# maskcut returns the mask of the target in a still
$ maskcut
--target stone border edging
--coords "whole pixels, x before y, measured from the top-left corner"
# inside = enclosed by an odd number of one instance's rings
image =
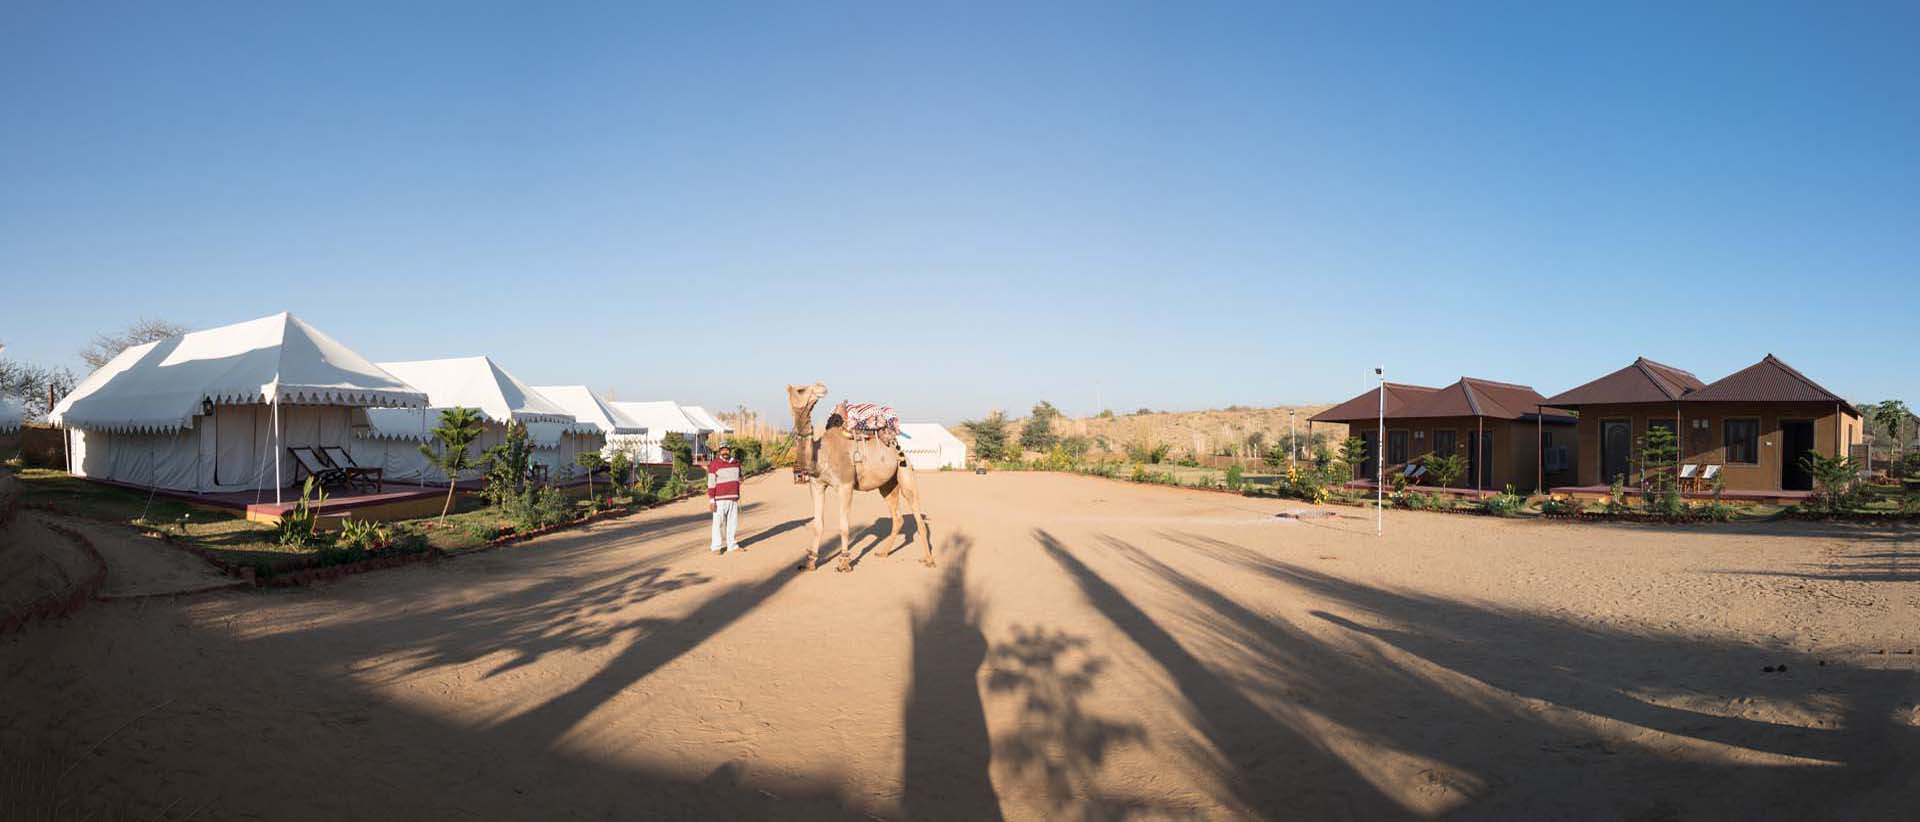
[[[74,542],[94,565],[95,570],[65,595],[49,594],[30,604],[20,611],[12,612],[0,617],[0,635],[19,630],[31,621],[69,615],[95,599],[106,578],[107,572],[106,562],[89,538],[79,531],[51,522],[44,522],[45,527],[59,535]]]

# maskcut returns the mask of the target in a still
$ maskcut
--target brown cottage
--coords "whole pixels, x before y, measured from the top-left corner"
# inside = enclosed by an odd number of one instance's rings
[[[1578,411],[1578,480],[1571,486],[1554,490],[1578,493],[1601,493],[1617,478],[1631,488],[1643,479],[1638,448],[1648,429],[1658,426],[1675,432],[1681,470],[1692,490],[1704,492],[1715,473],[1724,480],[1726,492],[1738,497],[1795,498],[1812,489],[1812,477],[1802,468],[1801,457],[1810,452],[1829,456],[1844,455],[1864,437],[1860,413],[1850,404],[1770,354],[1760,362],[1708,385],[1689,372],[1641,358],[1624,368],[1544,401],[1544,405]]]
[[[1427,453],[1456,453],[1467,457],[1468,471],[1457,484],[1468,488],[1496,491],[1510,485],[1525,493],[1539,488],[1543,478],[1547,486],[1573,479],[1577,451],[1573,446],[1574,416],[1561,410],[1540,408],[1542,397],[1530,387],[1467,377],[1443,388],[1390,383],[1385,385],[1386,471],[1404,471]],[[1373,480],[1377,466],[1376,453],[1382,392],[1376,388],[1313,417],[1308,422],[1342,422],[1366,442],[1367,458],[1358,473],[1362,480]]]

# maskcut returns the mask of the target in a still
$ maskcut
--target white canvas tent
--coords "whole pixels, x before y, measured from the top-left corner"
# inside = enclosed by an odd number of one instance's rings
[[[574,416],[580,425],[591,426],[606,439],[601,454],[610,460],[616,452],[625,450],[631,459],[637,460],[640,452],[645,446],[644,437],[648,433],[645,426],[615,409],[584,385],[555,385],[551,386],[537,386],[533,389]]]
[[[708,431],[726,434],[733,434],[733,429],[701,406],[681,406],[681,410],[688,418]]]
[[[68,431],[71,473],[148,487],[200,493],[272,488],[277,503],[283,487],[295,480],[297,466],[286,449],[291,446],[349,445],[354,407],[420,407],[427,396],[291,314],[283,313],[129,348],[81,382],[54,410],[49,420]]]
[[[670,401],[608,403],[613,409],[646,429],[646,434],[642,436],[636,460],[643,463],[662,464],[671,462],[671,457],[662,447],[665,434],[676,433],[693,443],[696,459],[704,452],[703,436],[707,431],[698,423],[688,418],[677,403]]]
[[[475,409],[482,418],[482,433],[469,450],[476,457],[505,440],[509,425],[526,425],[535,463],[547,465],[549,479],[564,482],[580,470],[571,460],[581,448],[600,448],[597,430],[577,426],[573,414],[500,367],[487,356],[418,361],[384,362],[378,365],[427,393],[430,409],[368,409],[364,424],[355,426],[360,444],[354,450],[355,460],[365,467],[382,466],[387,480],[444,482],[447,478],[421,454],[417,445],[429,442],[442,410],[461,407]]]
[[[943,426],[933,423],[902,423],[900,442],[912,467],[921,470],[939,470],[943,468],[964,469],[966,465],[966,445]]]

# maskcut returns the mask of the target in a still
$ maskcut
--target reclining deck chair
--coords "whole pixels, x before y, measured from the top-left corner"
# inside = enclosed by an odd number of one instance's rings
[[[300,471],[295,471],[294,482],[299,483],[301,471],[312,477],[320,488],[335,488],[350,487],[351,482],[347,473],[343,470],[328,463],[326,459],[311,447],[299,446],[291,446],[286,449],[293,456]]]
[[[321,446],[319,450],[321,458],[327,461],[331,466],[344,472],[349,483],[358,483],[363,488],[368,487],[369,479],[374,493],[379,493],[383,488],[384,468],[367,468],[359,466],[345,447],[337,446]]]

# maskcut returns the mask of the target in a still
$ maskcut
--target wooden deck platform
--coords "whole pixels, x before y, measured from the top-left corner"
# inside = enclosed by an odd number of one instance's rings
[[[1719,494],[1722,500],[1728,502],[1780,504],[1795,504],[1806,500],[1813,496],[1811,491],[1780,490],[1748,491],[1728,489]],[[1604,500],[1611,494],[1611,488],[1605,485],[1555,487],[1549,490],[1554,495],[1574,497],[1585,500]],[[1691,501],[1711,500],[1715,495],[1710,491],[1688,490],[1682,492],[1682,498]],[[1629,487],[1624,489],[1624,496],[1637,499],[1641,495],[1638,488]]]

